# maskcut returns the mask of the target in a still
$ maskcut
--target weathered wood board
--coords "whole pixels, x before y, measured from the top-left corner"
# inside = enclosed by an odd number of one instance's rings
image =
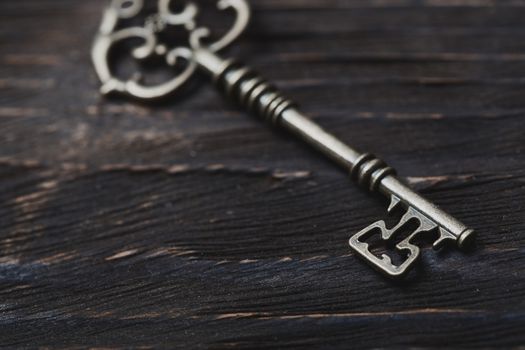
[[[38,0],[0,1],[0,344],[9,347],[43,347],[286,348],[443,347],[525,347],[525,0],[457,0],[391,1],[253,0],[254,19],[247,34],[229,53],[249,62],[298,102],[316,121],[359,149],[375,152],[397,168],[403,179],[478,232],[477,248],[466,254],[452,250],[439,254],[425,248],[421,267],[400,284],[386,280],[356,258],[347,245],[349,236],[386,214],[386,203],[351,185],[346,175],[300,142],[269,128],[224,101],[205,81],[183,97],[157,105],[139,105],[127,100],[101,98],[88,53],[105,1]]]

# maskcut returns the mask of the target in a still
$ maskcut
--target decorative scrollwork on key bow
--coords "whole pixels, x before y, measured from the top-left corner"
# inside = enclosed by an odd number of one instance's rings
[[[171,8],[172,0],[158,0],[157,12],[145,19],[143,26],[136,26],[119,28],[122,21],[136,18],[144,8],[144,0],[112,0],[106,10],[92,49],[92,57],[97,74],[102,83],[101,92],[107,94],[117,92],[141,99],[153,99],[163,97],[172,93],[189,80],[196,70],[197,66],[193,59],[194,50],[204,47],[212,52],[216,52],[226,47],[232,42],[243,32],[249,21],[250,10],[245,0],[221,0],[216,3],[219,10],[225,10],[232,9],[235,13],[235,19],[230,29],[220,39],[205,45],[202,40],[210,36],[210,30],[206,27],[198,26],[197,19],[200,10],[195,3],[190,1],[178,12],[173,12]],[[134,74],[130,79],[124,80],[117,77],[110,67],[110,52],[118,43],[130,39],[141,39],[142,44],[131,51],[132,57],[137,60],[142,60],[155,56],[162,56],[166,64],[176,70],[176,66],[182,67],[185,61],[185,68],[179,68],[177,75],[165,82],[154,85],[149,85],[144,82],[140,73]],[[170,48],[160,42],[159,36],[170,25],[187,32],[189,38],[187,46],[177,46]]]

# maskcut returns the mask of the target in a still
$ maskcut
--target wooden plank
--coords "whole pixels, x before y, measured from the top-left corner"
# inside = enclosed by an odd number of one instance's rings
[[[253,2],[254,20],[247,34],[230,53],[242,57],[289,94],[319,123],[359,149],[373,151],[396,167],[405,181],[479,232],[474,251],[436,253],[427,246],[423,252],[423,264],[403,282],[387,281],[355,257],[346,244],[350,235],[385,215],[385,202],[356,188],[342,172],[290,136],[271,129],[226,102],[202,79],[172,100],[150,105],[100,97],[88,50],[105,1],[25,0],[0,2],[0,296],[0,345],[11,347],[60,347],[260,348],[469,347],[517,347],[525,345],[524,212],[525,185],[524,88],[524,0],[494,1],[477,0],[375,1],[264,0]]]

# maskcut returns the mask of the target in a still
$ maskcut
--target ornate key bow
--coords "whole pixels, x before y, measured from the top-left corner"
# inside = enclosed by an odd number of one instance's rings
[[[102,22],[92,50],[92,57],[96,71],[102,83],[101,92],[105,94],[116,93],[123,93],[139,99],[154,99],[170,95],[190,79],[197,67],[197,63],[193,59],[193,52],[203,47],[202,40],[209,36],[210,32],[208,28],[198,26],[196,21],[200,10],[194,2],[188,2],[180,12],[171,12],[171,0],[159,0],[157,12],[147,17],[143,26],[126,27],[119,29],[120,21],[131,19],[139,15],[144,6],[144,0],[113,0],[104,13]],[[110,68],[110,50],[119,43],[130,39],[141,39],[143,44],[133,49],[132,54],[136,60],[144,60],[156,55],[164,57],[165,63],[174,68],[178,65],[180,61],[185,61],[186,65],[181,72],[168,81],[157,85],[147,85],[142,82],[140,72],[128,80],[121,80],[114,75]],[[243,32],[249,21],[250,9],[244,0],[219,0],[216,6],[221,10],[233,9],[236,17],[232,27],[223,37],[212,43],[206,44],[206,49],[213,53],[223,49],[231,43]],[[174,26],[189,33],[189,46],[178,46],[169,48],[159,41],[159,34],[169,26]]]
[[[416,236],[425,232],[435,231],[439,234],[433,245],[437,250],[447,241],[462,247],[472,240],[474,231],[440,209],[410,189],[397,178],[394,170],[372,154],[366,153],[362,154],[342,142],[324,130],[300,112],[292,101],[286,98],[275,88],[252,70],[232,60],[225,60],[216,54],[237,38],[247,26],[250,16],[249,8],[245,0],[221,0],[217,2],[219,10],[234,10],[235,19],[230,29],[217,41],[206,44],[202,43],[210,34],[209,29],[198,25],[199,7],[193,2],[187,2],[180,11],[172,11],[172,0],[158,0],[157,12],[147,17],[142,26],[120,27],[120,22],[133,19],[144,9],[143,0],[113,0],[106,10],[92,50],[92,56],[96,71],[102,83],[101,93],[119,93],[140,99],[153,99],[170,95],[186,83],[198,68],[210,75],[227,96],[272,124],[283,128],[302,139],[349,172],[351,178],[371,192],[379,192],[390,199],[389,212],[399,206],[404,207],[405,213],[397,224],[389,229],[381,219],[351,237],[349,243],[356,253],[381,272],[391,277],[404,276],[420,257],[420,248],[414,243]],[[182,60],[185,64],[172,79],[160,84],[146,84],[138,73],[128,80],[118,79],[110,68],[110,51],[117,43],[128,39],[141,39],[143,44],[131,50],[133,57],[139,61],[158,55],[171,67],[175,68]],[[404,257],[404,262],[395,265],[391,258],[383,253],[380,258],[370,251],[367,239],[375,233],[379,233],[380,239],[386,243],[393,241],[410,224],[416,224],[411,233],[394,246]],[[170,48],[159,40],[159,36],[169,25],[188,33],[188,45]]]

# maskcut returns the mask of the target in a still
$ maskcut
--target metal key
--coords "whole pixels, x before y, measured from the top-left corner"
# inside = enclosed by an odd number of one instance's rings
[[[462,247],[472,240],[475,232],[410,189],[397,178],[395,170],[370,153],[360,153],[327,132],[303,114],[294,102],[286,98],[274,87],[252,70],[232,60],[224,60],[217,53],[236,39],[246,29],[250,16],[250,8],[244,0],[221,0],[217,2],[219,10],[234,10],[236,19],[228,32],[217,41],[207,44],[203,42],[210,34],[209,28],[197,25],[199,9],[194,2],[187,2],[181,11],[172,11],[171,0],[158,0],[157,12],[145,18],[143,26],[121,27],[122,22],[136,17],[144,10],[143,0],[113,0],[106,10],[92,49],[92,58],[98,75],[102,83],[101,92],[105,94],[118,93],[144,100],[156,99],[172,94],[191,78],[196,69],[207,73],[226,96],[273,125],[287,130],[323,153],[348,172],[353,180],[371,192],[379,192],[390,200],[388,212],[401,205],[406,212],[394,227],[388,228],[383,220],[375,222],[351,237],[349,243],[352,249],[380,272],[392,277],[404,276],[420,256],[420,248],[413,243],[416,236],[424,232],[436,230],[439,236],[432,244],[437,250],[448,240]],[[135,38],[142,39],[144,43],[132,51],[134,58],[140,60],[155,56],[163,58],[166,64],[175,68],[184,60],[185,65],[174,78],[162,84],[147,85],[137,73],[132,79],[124,80],[117,78],[110,68],[109,52],[118,42]],[[394,246],[404,257],[402,264],[394,264],[388,255],[383,254],[379,257],[371,252],[367,239],[375,233],[380,233],[380,239],[387,243],[392,241],[410,223],[417,223],[408,236]],[[169,48],[159,40],[159,34],[171,26],[185,30],[188,34],[188,45]]]

